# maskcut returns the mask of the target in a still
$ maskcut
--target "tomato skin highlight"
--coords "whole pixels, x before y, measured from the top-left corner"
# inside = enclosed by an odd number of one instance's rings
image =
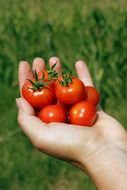
[[[96,110],[95,106],[94,106],[88,101],[81,101],[71,107],[69,114],[69,120],[71,124],[79,125],[84,126],[89,126],[89,127],[93,125],[95,121],[97,116],[96,114]]]
[[[45,106],[49,104],[52,104],[55,100],[56,99],[55,96],[54,92],[51,86],[50,88],[50,85],[42,88],[41,90],[37,90],[35,91],[29,88],[32,88],[32,84],[28,81],[26,81],[23,86],[22,89],[22,94],[25,99],[35,108],[40,109]]]
[[[67,86],[62,86],[57,80],[55,83],[55,92],[57,99],[61,102],[66,105],[70,105],[74,104],[79,101],[82,100],[83,96],[84,96],[83,94],[85,93],[84,86],[83,82],[77,78],[75,77],[72,78],[72,83],[71,83]],[[61,78],[58,79],[61,80]]]
[[[87,86],[85,87],[87,96],[87,100],[93,104],[95,106],[97,106],[98,102],[99,104],[100,98],[100,94],[97,90],[96,88],[89,86]]]
[[[48,105],[43,108],[40,112],[39,114],[39,118],[44,122],[46,123],[55,122],[62,122],[62,123],[66,121],[66,113],[63,107],[59,105],[55,104],[57,105]]]

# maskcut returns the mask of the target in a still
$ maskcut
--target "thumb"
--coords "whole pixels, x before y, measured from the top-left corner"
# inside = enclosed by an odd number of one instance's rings
[[[17,98],[16,100],[16,104],[20,111],[21,110],[23,112],[24,112],[28,115],[35,115],[35,113],[33,107],[23,98]]]
[[[18,98],[17,100],[16,98],[16,103],[19,110],[18,111],[18,122],[21,128],[24,132],[30,139],[34,145],[34,146],[39,147],[40,145],[40,138],[42,138],[42,134],[44,134],[46,130],[46,124],[42,122],[39,118],[35,116],[35,113],[33,107],[23,98]]]

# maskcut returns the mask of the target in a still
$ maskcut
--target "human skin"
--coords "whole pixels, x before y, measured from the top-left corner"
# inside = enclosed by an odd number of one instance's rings
[[[47,124],[43,122],[37,117],[36,117],[33,109],[31,105],[23,98],[22,93],[20,98],[16,99],[16,101],[18,108],[18,121],[21,128],[31,141],[35,147],[44,153],[50,155],[68,162],[76,166],[89,175],[98,190],[127,190],[127,134],[125,130],[121,124],[116,120],[107,114],[99,107],[97,113],[98,117],[96,122],[93,127],[86,127],[66,124],[64,123],[53,123]],[[21,92],[22,86],[27,78],[32,78],[32,70],[36,70],[38,72],[44,70],[45,68],[44,60],[40,58],[35,58],[31,69],[29,63],[25,61],[21,61],[19,65],[19,82],[20,92]],[[87,86],[93,86],[93,83],[90,74],[86,65],[83,61],[77,61],[75,65],[78,76]],[[50,66],[57,62],[55,70],[60,71],[61,68],[60,59],[56,57],[52,57],[49,61]]]

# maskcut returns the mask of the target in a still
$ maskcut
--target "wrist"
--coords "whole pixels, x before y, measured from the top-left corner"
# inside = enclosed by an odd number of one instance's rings
[[[98,190],[115,190],[120,189],[122,190],[127,189],[127,152],[125,151],[112,146],[110,144],[106,144],[98,149],[94,154],[92,154],[85,159],[82,159],[81,163],[82,161],[83,170],[86,171],[91,178]]]

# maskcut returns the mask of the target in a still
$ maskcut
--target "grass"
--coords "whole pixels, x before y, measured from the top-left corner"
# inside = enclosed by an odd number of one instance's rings
[[[127,109],[125,105],[127,105],[127,63],[127,46],[126,42],[127,38],[126,32],[127,24],[127,9],[125,1],[106,1],[105,5],[99,0],[95,2],[82,0],[78,1],[74,0],[73,2],[67,1],[61,2],[56,0],[48,1],[44,0],[43,2],[38,0],[34,1],[23,0],[5,1],[1,0],[0,5],[2,8],[0,14],[0,102],[0,153],[1,157],[0,162],[0,189],[3,190],[61,190],[74,190],[81,189],[94,190],[95,188],[92,184],[89,178],[80,171],[65,163],[40,153],[33,147],[29,141],[19,129],[16,119],[17,111],[15,104],[15,98],[19,96],[17,84],[17,74],[18,64],[21,59],[28,60],[31,64],[34,57],[39,56],[44,58],[47,64],[50,57],[56,55],[60,57],[64,67],[70,69],[74,74],[74,64],[77,59],[82,59],[87,62],[96,85],[100,89],[102,96],[102,106],[106,111],[117,119],[126,127],[127,119],[126,115]]]

